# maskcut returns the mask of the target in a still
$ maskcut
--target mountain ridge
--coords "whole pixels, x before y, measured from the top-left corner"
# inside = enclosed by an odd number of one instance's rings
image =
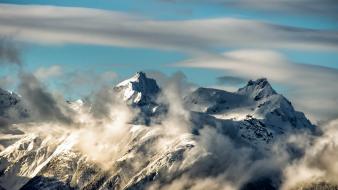
[[[0,185],[8,190],[29,189],[79,189],[83,190],[110,189],[144,189],[155,183],[169,184],[180,177],[187,175],[193,178],[216,176],[221,174],[229,166],[221,166],[224,159],[220,153],[209,150],[200,140],[211,130],[211,138],[231,139],[231,145],[240,150],[252,149],[255,153],[254,159],[260,159],[271,156],[274,144],[278,142],[290,133],[296,134],[304,132],[311,133],[315,127],[304,115],[294,110],[292,104],[283,96],[278,94],[271,86],[266,79],[259,79],[255,81],[249,81],[247,85],[236,92],[227,92],[222,90],[207,88],[198,88],[183,98],[183,107],[190,114],[187,121],[178,121],[177,126],[165,126],[171,117],[167,111],[152,111],[155,110],[167,110],[167,104],[162,103],[158,97],[163,95],[161,88],[157,85],[156,80],[147,78],[146,73],[138,72],[135,76],[120,83],[113,89],[116,94],[131,109],[139,110],[136,118],[141,118],[149,122],[139,122],[139,119],[132,119],[132,123],[127,123],[123,126],[125,133],[121,141],[125,143],[125,147],[120,149],[120,155],[107,169],[103,168],[78,147],[76,142],[82,133],[50,133],[46,135],[38,133],[25,132],[24,124],[20,128],[26,133],[13,144],[4,149],[0,154]],[[278,190],[278,184],[269,180],[269,185]],[[182,131],[170,134],[171,129]],[[99,138],[96,144],[108,139]],[[76,105],[82,107],[86,105],[82,102]],[[278,178],[278,175],[269,177]],[[187,124],[188,128],[182,127]]]

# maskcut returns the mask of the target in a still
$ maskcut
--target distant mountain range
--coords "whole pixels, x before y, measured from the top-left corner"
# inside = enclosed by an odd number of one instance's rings
[[[122,82],[112,88],[113,94],[131,110],[136,110],[131,120],[125,124],[127,134],[119,150],[119,157],[104,167],[78,148],[77,143],[78,135],[69,131],[63,132],[56,130],[43,133],[39,130],[26,130],[24,126],[40,125],[34,122],[24,123],[30,116],[30,109],[23,104],[20,96],[0,88],[0,114],[1,122],[8,125],[2,128],[2,136],[0,140],[3,149],[0,155],[0,189],[13,190],[36,190],[59,189],[65,190],[144,189],[151,188],[158,189],[185,177],[193,179],[204,179],[217,176],[234,166],[226,165],[227,159],[232,159],[230,155],[223,156],[230,148],[225,146],[215,150],[208,149],[201,145],[200,140],[206,131],[211,130],[209,134],[210,139],[215,140],[225,138],[231,140],[232,149],[251,150],[251,160],[263,160],[273,154],[273,148],[291,134],[304,133],[316,136],[319,130],[307,119],[303,113],[295,110],[290,101],[273,89],[266,78],[262,78],[254,81],[250,80],[247,84],[236,92],[228,92],[223,90],[208,88],[198,88],[182,98],[182,107],[187,114],[187,119],[178,119],[174,124],[176,128],[185,128],[178,132],[173,132],[168,128],[158,126],[165,126],[176,113],[172,111],[172,105],[170,101],[161,101],[165,87],[159,87],[154,79],[148,78],[144,72],[138,72],[133,77]],[[271,173],[265,174],[249,179],[245,179],[240,186],[233,185],[239,189],[278,189],[282,179],[279,171],[271,170]],[[296,158],[302,154],[302,150],[295,145],[286,143],[286,149],[290,155],[290,160]],[[86,106],[90,107],[90,103],[78,101],[69,103],[70,107],[76,107],[75,112]],[[196,184],[187,185],[182,189],[189,189]],[[243,150],[239,157],[246,157]],[[88,151],[96,152],[88,147]],[[89,143],[94,139],[88,138]]]

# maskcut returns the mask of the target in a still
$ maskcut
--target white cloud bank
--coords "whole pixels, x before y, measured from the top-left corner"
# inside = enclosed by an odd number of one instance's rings
[[[83,44],[91,44],[130,47],[157,48],[167,50],[174,50],[192,53],[202,53],[209,52],[217,48],[251,47],[260,48],[286,48],[308,50],[323,50],[338,51],[338,33],[334,31],[309,29],[276,25],[257,21],[229,18],[172,21],[154,20],[135,15],[112,11],[107,11],[94,9],[31,5],[18,5],[0,4],[0,35],[11,35],[15,34],[16,39],[24,41],[54,44],[76,43]]]
[[[338,145],[338,118],[333,120],[321,126],[323,130],[323,135],[310,144],[305,149],[305,154],[302,159],[294,161],[287,166],[284,170],[285,181],[281,189],[287,190],[298,185],[315,181],[323,180],[334,184],[338,183],[337,177],[338,173],[338,155],[337,151]],[[299,142],[303,141],[304,142],[308,141],[309,137],[298,138]]]

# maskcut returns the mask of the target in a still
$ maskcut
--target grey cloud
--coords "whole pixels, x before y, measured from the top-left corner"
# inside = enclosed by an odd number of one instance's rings
[[[70,123],[72,122],[70,109],[66,106],[66,102],[62,98],[58,99],[52,94],[46,90],[44,86],[40,83],[34,75],[27,73],[19,73],[20,81],[18,87],[18,91],[22,98],[24,102],[28,107],[29,110],[32,117],[35,121],[57,121],[65,123]]]
[[[205,4],[213,4],[216,6],[222,6],[225,8],[235,8],[252,11],[260,11],[266,13],[270,13],[274,15],[279,14],[283,15],[306,16],[321,16],[327,19],[333,20],[337,21],[338,11],[338,2],[335,0],[196,0],[198,1],[188,0],[183,1],[181,0],[163,0],[161,1],[172,3]]]
[[[115,81],[118,77],[118,74],[113,71],[107,71],[102,73],[94,72],[91,70],[77,70],[79,71],[64,72],[59,78],[59,84],[63,91],[72,96],[79,97],[87,96],[91,93],[97,91],[98,91],[104,86],[111,86]]]
[[[191,83],[193,82],[188,81],[186,75],[182,72],[176,72],[170,75],[167,75],[161,72],[157,71],[147,71],[147,76],[148,76],[155,79],[159,86],[165,86],[163,87],[170,86],[175,86],[176,90],[181,93],[179,94],[182,96],[186,95],[186,93],[190,92],[197,87],[197,84]]]
[[[217,77],[217,81],[219,84],[226,85],[237,85],[242,84],[248,81],[249,80],[241,77],[231,76],[223,76],[221,77]]]
[[[0,88],[6,89],[10,89],[11,86],[15,84],[16,80],[14,77],[10,76],[6,75],[8,76],[1,76],[0,79]]]
[[[21,54],[20,50],[10,38],[4,37],[0,37],[0,65],[7,64],[21,65]]]
[[[10,5],[2,4],[0,6],[2,10],[0,14],[0,34],[7,35],[15,32],[17,40],[27,41],[37,43],[63,44],[68,43],[91,44],[106,45],[128,47],[138,47],[153,48],[165,50],[173,50],[191,53],[207,54],[216,51],[217,48],[238,47],[273,48],[286,48],[308,50],[323,50],[338,51],[338,34],[336,31],[324,30],[314,30],[302,28],[280,26],[257,21],[228,18],[172,21],[153,20],[117,12],[82,8],[74,8],[46,6]]]
[[[37,78],[41,80],[44,79],[48,79],[48,78],[60,76],[63,72],[61,66],[57,65],[54,65],[47,68],[43,67],[38,68],[34,73],[34,74]]]
[[[338,12],[338,2],[335,0],[285,0],[281,1],[275,0],[241,0],[237,1],[233,0],[223,0],[218,1],[222,3],[226,6],[232,6],[246,9],[257,10],[273,13],[275,14],[277,12],[283,14],[305,15],[314,16],[324,16],[330,19],[337,20]]]
[[[116,107],[117,105],[122,104],[121,101],[117,101],[116,98],[117,97],[113,90],[113,88],[105,87],[103,87],[100,89],[95,93],[90,96],[88,100],[91,102],[91,112],[95,118],[109,118],[112,107]]]

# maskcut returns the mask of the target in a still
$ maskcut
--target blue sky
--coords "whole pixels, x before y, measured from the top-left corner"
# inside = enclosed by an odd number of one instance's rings
[[[13,41],[20,49],[23,69],[32,72],[45,71],[54,66],[59,66],[58,75],[75,72],[91,72],[99,75],[108,71],[116,74],[112,84],[131,75],[137,71],[159,71],[169,75],[181,71],[186,75],[188,80],[203,86],[213,86],[220,85],[216,77],[231,76],[245,79],[263,77],[267,77],[274,85],[279,86],[283,94],[290,95],[291,99],[296,99],[307,94],[314,84],[337,83],[335,76],[338,72],[338,3],[328,0],[272,1],[268,3],[263,0],[213,0],[209,1],[203,0],[144,0],[136,1],[126,0],[122,1],[100,0],[96,1],[88,0],[71,1],[65,0],[0,0],[0,35]],[[1,64],[0,76],[4,78],[14,72],[15,66],[8,64]],[[58,88],[57,77],[52,76],[44,78],[45,84],[51,88]],[[331,95],[324,98],[330,100],[327,105],[338,102],[338,97]],[[315,105],[306,107],[306,102],[299,102],[299,108],[309,109]],[[323,96],[318,92],[314,92],[312,97],[306,99]],[[327,91],[330,95],[336,91]],[[316,102],[323,101],[317,98]]]

